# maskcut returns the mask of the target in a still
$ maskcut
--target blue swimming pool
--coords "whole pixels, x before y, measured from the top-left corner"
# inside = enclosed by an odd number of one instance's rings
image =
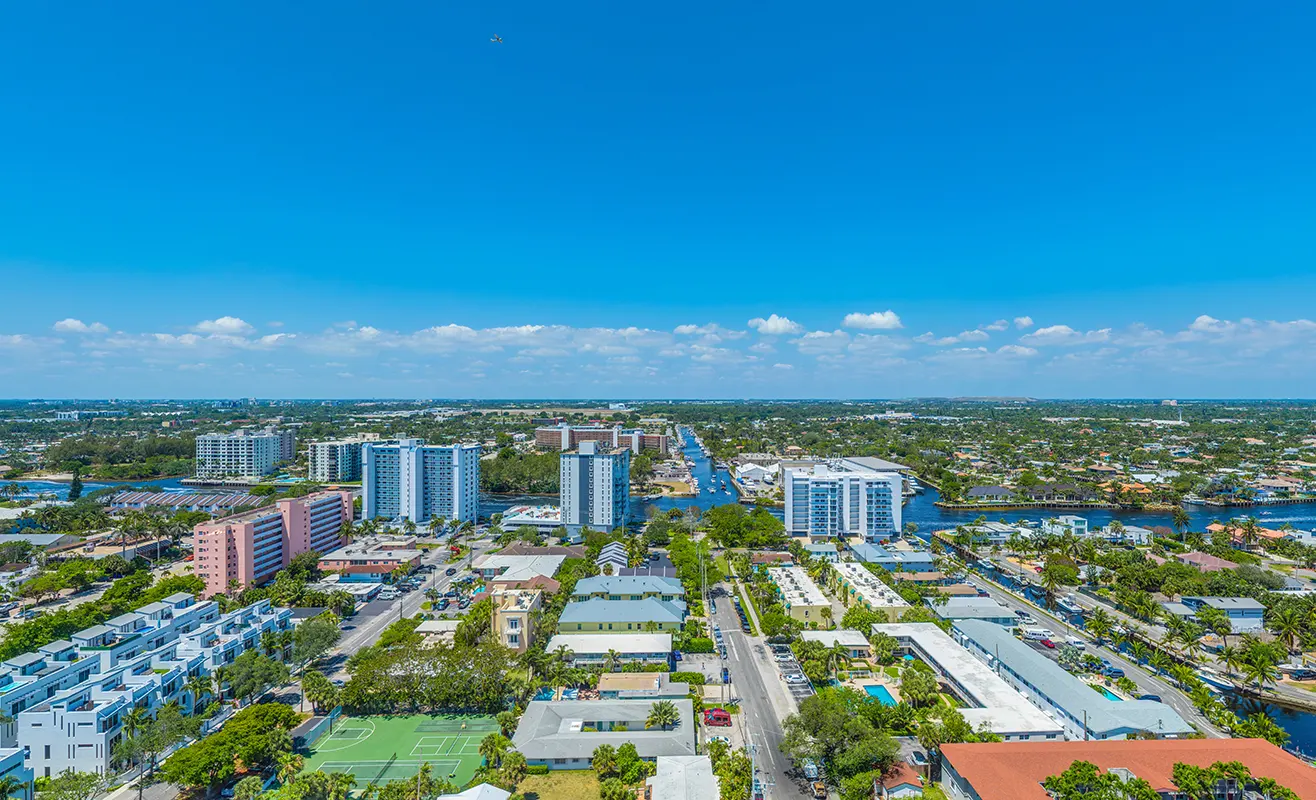
[[[1102,688],[1101,691],[1104,697],[1109,700],[1114,701],[1121,701],[1124,699],[1107,690],[1109,689]]]
[[[898,703],[886,687],[881,685],[870,685],[864,687],[866,693],[872,697],[877,699],[880,703],[886,706],[893,706]]]
[[[545,687],[539,690],[534,697],[534,700],[539,701],[549,701],[554,698],[555,692],[552,688]]]

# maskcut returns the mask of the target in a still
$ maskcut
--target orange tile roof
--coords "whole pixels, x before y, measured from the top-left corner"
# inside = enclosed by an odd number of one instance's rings
[[[1151,784],[1159,792],[1172,791],[1171,774],[1174,763],[1181,762],[1204,767],[1218,761],[1239,761],[1247,765],[1254,776],[1270,777],[1302,797],[1316,798],[1316,771],[1285,751],[1261,739],[1192,739],[1188,740],[1125,740],[1090,742],[1011,742],[980,744],[947,744],[942,747],[944,762],[972,786],[981,800],[1049,800],[1040,784],[1045,778],[1062,772],[1077,760],[1086,760],[1104,769],[1124,768]]]

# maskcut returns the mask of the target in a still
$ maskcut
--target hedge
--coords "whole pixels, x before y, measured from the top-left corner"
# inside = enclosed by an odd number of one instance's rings
[[[685,683],[695,685],[704,685],[706,682],[706,677],[702,672],[688,671],[678,671],[670,673],[670,681],[673,683]]]
[[[551,768],[545,764],[535,764],[533,765],[528,765],[526,769],[528,775],[547,775]]]

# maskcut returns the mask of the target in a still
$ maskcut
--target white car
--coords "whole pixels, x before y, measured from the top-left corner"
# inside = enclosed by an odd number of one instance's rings
[[[1085,649],[1085,641],[1079,637],[1071,635],[1065,639],[1067,644],[1078,649]]]
[[[806,676],[797,673],[793,673],[784,676],[785,681],[789,684],[802,684],[807,682]]]
[[[779,653],[775,655],[775,659],[780,662],[788,662],[792,660],[793,656],[788,653]]]

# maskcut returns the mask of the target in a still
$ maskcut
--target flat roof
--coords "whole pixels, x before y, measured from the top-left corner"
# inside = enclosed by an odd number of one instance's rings
[[[1008,608],[991,598],[974,596],[976,597],[951,597],[941,604],[930,604],[934,612],[944,619],[996,619],[1003,618],[1016,619],[1016,615]]]
[[[840,575],[862,600],[872,607],[889,607],[894,608],[909,607],[908,602],[878,577],[861,564],[853,562],[843,562],[832,565]]]
[[[794,606],[827,606],[831,604],[802,567],[792,565],[771,567],[767,571],[770,578],[788,603]]]
[[[481,556],[475,559],[472,564],[473,568],[479,570],[506,570],[502,574],[494,577],[504,577],[508,580],[527,579],[535,576],[554,577],[567,555],[509,555],[495,553]]]
[[[1184,601],[1197,601],[1204,605],[1219,609],[1223,611],[1240,610],[1264,611],[1265,606],[1255,599],[1247,597],[1203,597],[1192,596],[1183,598]]]
[[[593,634],[557,634],[549,642],[546,649],[549,654],[554,653],[563,646],[575,654],[606,654],[610,649],[622,653],[670,653],[672,649],[672,635],[668,633],[595,633]]]
[[[914,643],[936,669],[949,676],[968,695],[966,699],[973,707],[959,709],[975,730],[985,725],[994,732],[1005,734],[1063,734],[1063,725],[1048,716],[992,671],[990,667],[958,644],[935,624],[930,623],[875,624],[871,630],[894,637],[903,644]]]
[[[719,796],[720,789],[714,774],[710,758],[706,755],[693,756],[660,756],[657,760],[656,774],[645,781],[649,795],[657,800],[706,800]]]
[[[980,800],[1050,800],[1040,784],[1045,778],[1062,772],[1076,760],[1086,760],[1105,770],[1121,768],[1146,781],[1159,793],[1175,792],[1170,777],[1175,762],[1205,767],[1219,761],[1240,761],[1248,767],[1252,775],[1272,778],[1301,797],[1316,797],[1316,771],[1280,748],[1261,739],[1187,739],[1150,741],[1140,740],[1010,742],[942,745],[942,756],[953,771],[971,785]]]
[[[838,643],[850,648],[866,648],[870,646],[868,639],[863,633],[857,630],[845,629],[824,631],[802,631],[800,635],[804,641],[817,641],[830,648]]]
[[[641,759],[677,755],[694,756],[696,735],[692,702],[687,698],[666,700],[676,706],[679,721],[670,729],[646,728],[645,724],[655,700],[531,701],[519,721],[513,740],[513,747],[531,760],[562,758],[589,759],[596,747],[605,743],[617,746],[629,742],[634,744]],[[597,724],[627,722],[627,730],[584,730]]]
[[[1087,684],[1010,634],[1003,626],[977,619],[964,619],[955,622],[954,629],[1003,666],[1027,680],[1035,689],[1078,720],[1086,719],[1089,730],[1099,734],[1116,735],[1122,732],[1148,731],[1160,734],[1186,735],[1195,731],[1172,707],[1157,702],[1137,700],[1113,701],[1096,692]]]

